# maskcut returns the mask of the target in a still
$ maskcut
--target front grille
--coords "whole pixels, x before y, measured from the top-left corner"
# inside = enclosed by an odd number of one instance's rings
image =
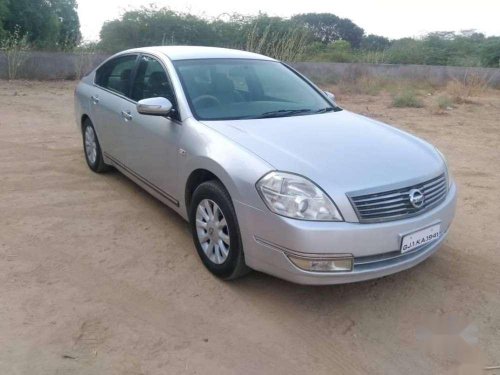
[[[438,205],[445,199],[448,189],[446,175],[442,175],[422,183],[388,191],[379,192],[357,196],[347,194],[357,214],[358,218],[361,223],[369,223],[395,220],[417,215]],[[421,191],[424,197],[424,202],[421,207],[415,208],[410,201],[410,190],[417,189]]]

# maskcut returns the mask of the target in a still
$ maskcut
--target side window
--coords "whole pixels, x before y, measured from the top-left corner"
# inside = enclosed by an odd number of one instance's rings
[[[162,65],[155,59],[148,56],[142,56],[140,60],[132,90],[132,94],[131,98],[136,101],[138,101],[146,98],[159,97],[163,97],[167,99],[175,106],[175,95],[167,75]]]
[[[137,57],[136,55],[129,55],[118,57],[108,62],[99,68],[96,73],[95,83],[100,86],[123,95],[128,96],[129,92],[131,76],[134,68]]]

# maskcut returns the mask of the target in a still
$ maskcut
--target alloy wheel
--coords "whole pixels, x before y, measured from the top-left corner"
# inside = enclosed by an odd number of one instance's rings
[[[97,159],[97,143],[95,134],[94,130],[91,126],[87,126],[85,130],[85,149],[86,155],[88,159],[91,164],[95,164]]]
[[[219,206],[213,201],[209,199],[203,199],[198,205],[196,212],[196,230],[199,243],[206,256],[215,264],[222,264],[228,257],[230,249],[230,240],[229,229],[223,213]]]

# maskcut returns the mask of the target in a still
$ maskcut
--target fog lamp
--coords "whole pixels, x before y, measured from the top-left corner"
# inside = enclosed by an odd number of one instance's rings
[[[352,271],[353,263],[353,257],[344,257],[324,259],[325,258],[304,258],[291,255],[287,255],[290,260],[293,264],[299,268],[307,271],[320,272],[347,272]]]

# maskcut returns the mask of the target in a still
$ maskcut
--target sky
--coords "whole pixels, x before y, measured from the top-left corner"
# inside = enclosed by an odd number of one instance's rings
[[[392,39],[404,37],[416,37],[432,31],[454,31],[475,29],[488,35],[500,35],[500,0],[419,0],[415,1],[399,0],[344,0],[340,1],[330,0],[249,0],[244,1],[232,0],[90,0],[78,0],[82,35],[85,40],[98,40],[100,28],[105,21],[117,18],[125,11],[149,4],[154,4],[159,7],[166,6],[173,10],[186,12],[210,18],[226,13],[238,13],[248,15],[255,15],[260,11],[273,16],[289,17],[295,14],[313,12],[317,13],[328,12],[344,18],[348,18],[364,29],[366,34],[378,34]]]

